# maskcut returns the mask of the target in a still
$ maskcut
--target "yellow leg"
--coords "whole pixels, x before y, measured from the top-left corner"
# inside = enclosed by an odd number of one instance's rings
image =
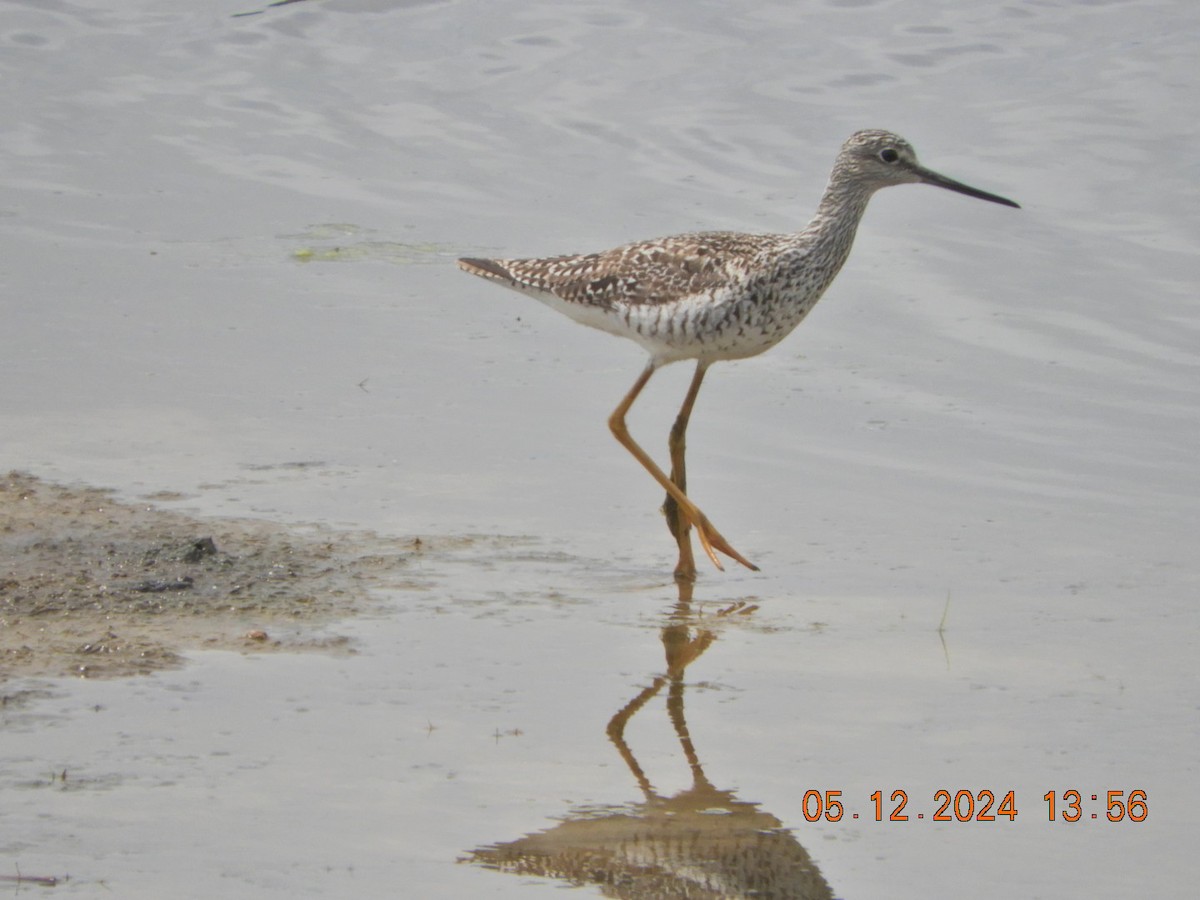
[[[670,433],[669,444],[671,463],[670,479],[682,492],[687,493],[686,460],[686,431],[700,386],[707,369],[707,363],[700,361],[697,365],[691,384]],[[691,523],[679,513],[678,503],[669,492],[664,501],[663,510],[669,529],[679,548],[679,558],[674,574],[677,581],[695,581],[696,571],[690,535]]]
[[[643,449],[633,440],[625,424],[625,416],[658,366],[652,361],[647,366],[624,398],[609,418],[609,426],[616,439],[637,459],[675,502],[678,514],[688,521],[697,530],[697,534],[706,553],[718,569],[724,569],[715,552],[717,550],[753,570],[758,568],[743,557],[731,546],[678,486],[666,476]],[[699,387],[698,378],[693,378],[693,385],[697,392]]]

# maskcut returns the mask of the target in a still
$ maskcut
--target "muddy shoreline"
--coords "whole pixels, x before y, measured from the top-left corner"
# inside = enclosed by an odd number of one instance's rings
[[[0,477],[0,684],[17,676],[121,677],[182,665],[186,650],[204,648],[261,652],[296,650],[353,653],[349,640],[328,631],[331,623],[377,604],[368,590],[372,586],[404,587],[407,562],[427,549],[419,539],[382,539],[375,535],[337,533],[324,528],[287,526],[258,520],[201,518],[146,503],[119,502],[106,490],[47,483],[27,474],[12,472]]]

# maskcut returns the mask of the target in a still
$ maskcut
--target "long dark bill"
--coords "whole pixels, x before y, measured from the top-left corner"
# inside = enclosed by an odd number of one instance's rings
[[[1020,208],[1019,204],[1006,198],[974,188],[922,167],[918,167],[914,170],[924,183],[948,189],[965,195],[1015,208]]]

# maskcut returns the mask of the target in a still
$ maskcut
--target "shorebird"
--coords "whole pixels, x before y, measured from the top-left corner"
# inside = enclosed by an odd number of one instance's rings
[[[664,510],[680,552],[675,578],[688,581],[696,576],[688,530],[694,525],[704,551],[719,570],[718,551],[751,569],[758,568],[734,549],[686,494],[685,432],[705,372],[713,362],[754,357],[778,343],[801,322],[829,286],[848,257],[857,228],[871,196],[882,187],[910,183],[928,184],[1018,209],[1016,202],[958,182],[922,166],[909,142],[884,130],[865,130],[854,133],[842,146],[816,213],[806,227],[795,233],[758,234],[723,231],[688,233],[632,243],[597,253],[521,259],[460,258],[461,269],[531,296],[579,322],[637,342],[650,354],[648,363],[608,420],[612,433],[667,492]],[[695,372],[668,439],[673,472],[669,478],[631,436],[624,421],[627,413],[656,370],[667,363],[695,359]]]

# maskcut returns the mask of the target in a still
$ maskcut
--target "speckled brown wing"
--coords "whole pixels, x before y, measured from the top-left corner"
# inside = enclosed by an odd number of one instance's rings
[[[742,278],[763,251],[763,236],[723,232],[707,232],[633,243],[599,253],[528,259],[460,259],[459,264],[467,272],[502,282],[521,291],[550,293],[570,303],[603,309],[659,304],[728,287]]]

